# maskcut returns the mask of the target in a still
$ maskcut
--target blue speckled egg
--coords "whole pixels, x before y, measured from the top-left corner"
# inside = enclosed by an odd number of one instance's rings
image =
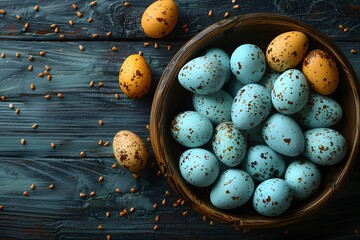
[[[244,44],[237,47],[232,54],[230,60],[231,71],[236,78],[238,80],[245,85],[252,83],[256,83],[260,81],[264,74],[266,69],[266,65],[265,56],[262,50],[258,46],[251,44]]]
[[[229,167],[233,167],[239,165],[244,158],[246,151],[247,147],[247,143],[245,138],[238,129],[236,129],[232,122],[225,122],[219,124],[215,129],[213,138],[212,143],[213,150],[219,161]]]
[[[219,166],[218,161],[214,155],[210,152],[204,149],[199,148],[187,149],[180,157],[179,160],[179,164],[180,172],[183,178],[190,184],[197,187],[206,187],[211,185],[215,181],[218,176],[219,172]]]
[[[300,124],[308,128],[330,127],[338,123],[342,117],[343,113],[342,109],[339,103],[330,97],[321,95],[316,93],[311,93],[308,101],[304,108],[296,114],[296,118]]]
[[[243,130],[252,128],[260,124],[270,113],[272,108],[270,90],[260,85],[256,84],[248,84],[239,90],[233,102],[231,110],[231,117],[234,124],[237,128]]]
[[[212,49],[208,49],[204,54],[204,56],[211,58],[218,62],[221,65],[225,72],[225,82],[226,84],[229,80],[232,74],[230,66],[230,58],[228,54],[223,50],[219,48],[210,48]]]
[[[235,97],[237,93],[244,85],[233,76],[232,76],[228,82],[223,86],[223,90],[224,90],[230,94],[233,98]]]
[[[309,87],[306,79],[302,72],[296,69],[289,69],[280,75],[278,79],[275,82],[273,88],[271,92],[272,102],[275,109],[279,112],[285,114],[293,114],[301,110],[305,105],[308,100],[309,96]]]
[[[272,178],[267,180],[266,180],[259,184],[256,189],[254,193],[253,200],[253,205],[256,211],[261,214],[265,216],[276,216],[280,215],[286,211],[290,206],[293,200],[293,196],[291,188],[285,180],[278,178]]]
[[[245,137],[247,139],[248,145],[264,145],[266,144],[262,136],[263,123],[260,124],[252,128],[244,130],[241,130],[241,132]]]
[[[258,84],[259,84],[267,88],[271,91],[273,90],[273,87],[275,82],[281,74],[277,72],[266,72]]]
[[[189,147],[198,147],[203,145],[207,143],[211,139],[213,132],[213,126],[210,120],[197,112],[193,111],[185,111],[175,116],[171,123],[171,133],[176,141],[184,146]]]
[[[224,84],[225,80],[225,72],[221,65],[216,61],[211,58],[205,56],[201,56],[191,60],[187,63],[181,68],[179,72],[178,77],[179,82],[183,87],[191,92],[199,94],[211,94],[216,92],[221,89]]]
[[[212,187],[210,194],[210,200],[212,204],[216,207],[220,209],[233,209],[241,206],[245,204],[251,197],[254,191],[254,184],[253,180],[249,174],[242,170],[236,169],[228,169],[221,174],[219,178]]]
[[[345,157],[347,150],[347,144],[345,139],[340,133],[335,130],[328,128],[316,128],[308,130],[304,133],[305,139],[305,147],[303,153],[304,156],[311,161],[317,164],[325,166],[333,165],[341,161]]]
[[[304,136],[302,131],[300,127],[296,121],[290,117],[279,113],[275,113],[266,120],[262,132],[263,137],[267,145],[277,152],[282,154],[286,156],[296,156],[301,154],[304,148]]]
[[[269,147],[265,145],[255,145],[257,146],[250,147],[247,152],[245,157],[241,164],[241,168],[248,172],[254,180],[259,181],[263,181],[269,179],[269,178],[280,177],[284,174],[286,166],[285,167],[285,162],[281,156],[281,155],[277,153]]]
[[[195,110],[201,114],[207,117],[212,123],[217,124],[227,121],[231,121],[231,108],[233,99],[228,93],[223,90],[219,90],[219,91],[209,95],[205,95],[193,94],[192,98],[192,102]]]
[[[320,185],[321,181],[321,173],[319,168],[313,163],[309,161],[303,160],[297,160],[290,163],[285,172],[285,180],[289,185],[292,190],[295,199],[303,200],[308,198],[316,192]]]

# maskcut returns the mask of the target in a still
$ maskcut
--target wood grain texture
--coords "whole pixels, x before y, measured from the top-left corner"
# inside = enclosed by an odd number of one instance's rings
[[[0,39],[58,40],[60,34],[64,34],[67,40],[92,40],[92,33],[100,34],[98,39],[105,40],[107,32],[112,31],[112,40],[131,39],[142,39],[146,37],[140,26],[140,19],[147,6],[151,4],[153,0],[137,1],[128,1],[132,4],[128,8],[123,5],[125,1],[116,1],[98,0],[96,6],[91,6],[89,1],[82,0],[68,1],[34,1],[26,0],[17,5],[11,0],[1,0],[0,9],[4,9],[8,12],[5,16],[0,15]],[[359,1],[315,0],[296,1],[274,0],[238,1],[239,9],[233,9],[234,4],[229,1],[221,1],[189,0],[187,1],[177,1],[180,12],[179,20],[176,29],[166,39],[170,41],[186,40],[209,25],[223,19],[226,12],[230,13],[229,17],[241,14],[260,12],[272,12],[289,16],[309,24],[336,40],[345,40],[360,41],[360,5]],[[60,32],[56,33],[49,26],[54,23],[58,25]],[[341,24],[349,28],[349,32],[345,33],[337,27]],[[190,30],[185,34],[182,28],[183,24],[188,24]],[[36,12],[33,9],[35,5],[40,5],[40,10]],[[76,11],[81,11],[83,18],[78,18]],[[77,3],[78,10],[72,8],[72,3]],[[30,26],[27,30],[23,26],[27,21]],[[207,16],[211,8],[214,17]],[[67,22],[71,19],[74,23],[73,27]],[[91,17],[94,21],[90,23],[86,20]],[[17,20],[16,15],[20,15],[23,19]]]

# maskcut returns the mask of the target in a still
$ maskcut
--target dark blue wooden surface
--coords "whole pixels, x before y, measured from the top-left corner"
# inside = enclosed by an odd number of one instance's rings
[[[99,139],[111,142],[116,132],[123,129],[132,130],[145,140],[150,135],[145,125],[149,123],[149,114],[153,94],[162,72],[174,54],[189,38],[209,25],[223,18],[226,11],[233,15],[256,12],[272,12],[287,15],[310,24],[333,39],[351,62],[357,74],[360,75],[360,54],[351,54],[351,48],[360,51],[360,1],[295,1],[275,0],[237,1],[241,9],[234,9],[230,0],[208,1],[201,0],[177,1],[180,9],[179,23],[172,34],[159,41],[146,38],[140,27],[140,18],[144,10],[152,1],[130,1],[130,7],[123,7],[123,1],[98,0],[96,6],[92,7],[89,1],[18,1],[1,0],[0,9],[6,9],[6,15],[0,15],[0,53],[6,53],[6,58],[0,58],[0,96],[6,96],[6,101],[0,101],[0,204],[4,207],[0,212],[0,239],[106,239],[108,234],[114,239],[281,239],[303,239],[307,238],[328,239],[351,239],[360,238],[360,168],[358,163],[347,183],[325,207],[298,223],[275,229],[261,229],[242,232],[220,223],[210,226],[210,219],[206,221],[187,204],[174,209],[173,205],[179,198],[171,189],[163,177],[157,175],[158,169],[149,143],[150,163],[137,180],[122,168],[112,169],[115,160],[112,153],[112,147],[98,146]],[[136,100],[128,99],[120,92],[117,77],[122,62],[129,54],[143,52],[151,68],[153,79],[151,90],[144,98]],[[52,81],[37,76],[43,71],[45,64],[51,66]],[[84,17],[79,19],[70,5],[77,4]],[[135,212],[121,217],[118,212],[135,207]],[[49,26],[55,22],[61,32],[55,33]],[[338,28],[339,23],[350,29],[346,33]],[[183,33],[182,24],[188,24],[189,32]],[[35,5],[41,6],[37,13],[32,9]],[[96,87],[99,81],[105,82],[102,88]],[[98,183],[98,176],[104,176],[104,182]],[[87,197],[79,198],[80,191],[86,193]],[[155,42],[160,44],[159,50],[152,47]],[[39,56],[39,51],[47,51],[44,57]],[[76,23],[71,27],[68,23],[70,18]],[[95,87],[89,87],[89,81],[95,81]],[[207,15],[211,8],[214,14],[212,18]],[[94,33],[100,34],[95,40],[90,35]],[[152,43],[148,48],[143,45],[144,41]],[[30,83],[35,84],[36,90],[30,90]],[[88,196],[91,191],[97,192],[95,197]],[[29,55],[34,55],[34,62],[27,59]],[[39,124],[37,130],[30,127],[35,123]],[[86,151],[86,157],[79,156],[81,151]],[[31,183],[36,185],[36,190],[30,190]],[[65,40],[60,41],[60,34],[65,34]],[[43,97],[48,94],[52,95],[49,101]],[[64,94],[62,99],[56,98],[58,93]],[[156,223],[160,228],[156,231],[152,230]],[[118,47],[119,51],[111,51],[112,46]],[[79,51],[79,44],[85,47],[84,51]],[[27,139],[24,146],[20,142],[22,138]],[[49,146],[52,142],[56,144],[55,150]],[[87,22],[88,17],[95,19],[92,23]],[[56,185],[53,190],[48,189],[50,184]],[[23,29],[26,22],[31,26],[27,29]],[[30,192],[28,197],[23,196],[24,191]],[[29,64],[33,66],[33,71],[28,71]],[[115,188],[120,188],[122,193],[116,193]],[[130,192],[130,188],[137,188],[135,193]],[[153,208],[153,203],[158,203],[158,209]],[[14,105],[15,109],[9,109],[9,103]],[[104,123],[102,127],[98,122],[101,118]],[[108,219],[105,215],[106,211],[111,213]],[[110,30],[113,36],[105,37]],[[166,196],[165,191],[170,191],[172,195]],[[15,113],[16,108],[20,108],[20,114]],[[155,221],[156,216],[160,216],[160,222]],[[16,19],[15,15],[21,15],[21,20]],[[183,216],[183,211],[189,211],[188,215]],[[20,58],[15,57],[16,52],[21,54]],[[171,43],[172,51],[166,50]],[[114,98],[116,93],[120,95],[119,99]],[[99,224],[103,226],[103,230],[98,229]],[[163,198],[167,204],[162,205]]]

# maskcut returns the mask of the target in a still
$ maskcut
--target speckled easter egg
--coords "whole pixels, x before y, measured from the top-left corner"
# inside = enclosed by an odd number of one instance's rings
[[[328,128],[316,128],[308,130],[304,133],[305,139],[305,146],[304,150],[302,154],[308,159],[316,164],[326,166],[333,165],[341,161],[346,156],[347,150],[347,144],[345,138],[338,131]]]
[[[247,148],[247,143],[245,138],[238,129],[236,129],[232,122],[225,122],[219,124],[215,129],[213,138],[212,143],[213,150],[219,161],[229,167],[233,167],[239,165],[244,158]]]
[[[319,168],[313,163],[309,161],[303,160],[296,160],[292,162],[287,168],[285,172],[285,180],[289,185],[292,190],[295,199],[303,200],[308,198],[314,194],[319,187],[321,182],[321,173]]]
[[[257,146],[250,147],[247,152],[245,157],[241,164],[241,168],[248,172],[254,180],[259,181],[263,181],[267,179],[276,177],[280,177],[284,174],[285,170],[285,162],[281,156],[281,155],[277,153],[269,147],[265,145],[255,145]]]
[[[285,212],[290,206],[293,200],[293,194],[291,188],[285,180],[278,178],[272,178],[267,180],[266,180],[259,184],[255,190],[253,198],[253,205],[256,211],[261,214],[265,216],[278,216]]]
[[[201,56],[191,60],[183,66],[180,70],[178,74],[178,78],[179,82],[184,88],[193,93],[204,95],[213,94],[221,89],[225,82],[225,72],[222,66],[219,62],[215,61],[211,58],[205,56]]]
[[[251,44],[244,44],[237,47],[231,56],[230,61],[231,70],[236,79],[245,85],[245,84],[256,83],[260,81],[264,74],[266,69],[266,65],[265,56],[262,50],[258,46]]]
[[[199,148],[187,149],[180,157],[179,164],[180,172],[183,178],[190,184],[197,187],[206,187],[211,185],[216,179],[219,173],[219,168],[218,161],[214,155],[210,152],[204,149]]]
[[[254,184],[253,180],[249,174],[242,170],[236,169],[228,169],[220,175],[219,179],[215,183],[212,188],[210,194],[210,200],[212,204],[216,207],[220,209],[233,209],[241,206],[245,204],[251,197],[254,191]]]
[[[229,81],[232,74],[230,66],[230,58],[228,54],[222,49],[218,48],[210,48],[212,49],[208,49],[204,54],[204,56],[206,56],[213,59],[213,60],[218,62],[221,65],[225,72],[225,83],[227,83]]]
[[[258,125],[268,116],[271,111],[272,107],[271,99],[270,90],[260,85],[256,84],[248,84],[239,90],[235,98],[234,98],[231,110],[231,115],[232,121],[237,128],[243,130],[252,128]]]
[[[268,118],[265,122],[262,132],[263,137],[267,145],[277,152],[282,154],[286,156],[296,156],[301,154],[304,148],[304,136],[302,131],[300,127],[296,121],[292,118],[288,116],[279,113],[275,113]]]
[[[171,133],[173,137],[176,141],[184,146],[189,147],[199,147],[207,143],[211,139],[213,132],[213,126],[209,119],[195,111],[186,111],[182,112],[175,116],[171,123]]]
[[[304,33],[297,31],[290,31],[281,34],[274,38],[270,43],[267,48],[266,53],[266,59],[269,66],[274,70],[278,72],[283,72],[287,70],[295,67],[301,62],[305,55],[308,49],[309,41],[307,37]]]
[[[281,113],[286,114],[293,114],[299,111],[304,107],[308,100],[309,94],[309,87],[306,79],[302,72],[296,69],[290,69],[282,73],[276,81],[271,92],[271,96],[273,105],[276,110]]]
[[[296,114],[296,118],[300,124],[308,128],[330,127],[336,124],[341,120],[343,113],[342,109],[339,103],[333,99],[329,97],[314,93],[310,93],[309,99],[305,107]]]
[[[192,102],[195,110],[201,114],[207,117],[212,123],[217,124],[227,121],[231,121],[231,109],[233,98],[226,92],[220,89],[219,91],[209,95],[205,95],[193,94],[192,98]]]

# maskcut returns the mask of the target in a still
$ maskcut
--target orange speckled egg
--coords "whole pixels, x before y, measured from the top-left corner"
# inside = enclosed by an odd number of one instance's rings
[[[328,95],[334,93],[338,85],[339,79],[339,71],[335,61],[330,54],[323,50],[315,49],[317,50],[313,50],[307,54],[303,62],[302,69],[303,73],[307,79],[309,84],[316,92],[324,95]]]
[[[124,168],[129,170],[133,172],[139,171],[145,168],[147,161],[149,157],[149,153],[147,147],[145,143],[139,136],[132,132],[127,130],[122,130],[117,133],[114,137],[113,142],[113,151],[116,159],[119,164]]]
[[[149,66],[144,58],[138,54],[134,54],[127,57],[123,63],[120,70],[119,75],[119,81],[120,87],[123,93],[127,96],[131,98],[140,98],[147,93],[150,88],[151,82],[151,72]]]
[[[150,5],[145,11],[142,17],[141,21],[141,25],[146,35],[152,38],[161,38],[167,35],[175,28],[178,18],[179,14],[177,5],[176,5],[175,1],[171,0],[158,0]]]
[[[274,70],[278,72],[283,72],[296,66],[301,62],[305,55],[307,51],[309,43],[307,36],[303,33],[298,31],[290,31],[279,35],[272,40],[268,46],[266,52],[266,59],[269,66]]]

